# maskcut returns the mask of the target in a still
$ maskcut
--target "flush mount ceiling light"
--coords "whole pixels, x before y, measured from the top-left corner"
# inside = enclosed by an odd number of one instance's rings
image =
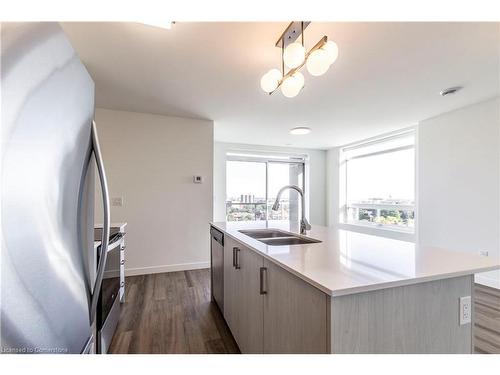
[[[298,71],[305,65],[309,73],[314,76],[318,76],[323,75],[336,60],[338,56],[338,48],[335,42],[328,40],[327,36],[323,36],[307,53],[304,43],[304,30],[311,22],[295,21],[290,23],[278,40],[275,46],[281,49],[281,71],[275,68],[268,71],[261,79],[260,83],[262,89],[270,95],[280,88],[284,96],[291,98],[296,96],[300,92],[304,85],[304,75]],[[300,42],[296,41],[301,36]],[[286,73],[285,66],[289,69]]]
[[[290,130],[290,134],[295,135],[302,135],[309,134],[311,131],[311,129],[307,127],[296,127],[291,129]]]
[[[454,86],[456,87],[451,87],[440,91],[440,95],[444,97],[445,96],[454,94],[461,90],[463,88],[460,86]]]

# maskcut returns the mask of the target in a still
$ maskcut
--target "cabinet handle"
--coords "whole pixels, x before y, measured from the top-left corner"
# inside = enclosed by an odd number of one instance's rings
[[[238,248],[234,247],[233,246],[232,262],[233,268],[237,267],[236,266],[236,249]]]
[[[240,269],[241,268],[239,262],[239,255],[240,249],[236,247],[235,250],[235,267],[236,269]]]
[[[267,294],[267,290],[264,289],[264,275],[265,273],[267,277],[267,268],[265,267],[261,267],[260,270],[260,294],[262,295]]]

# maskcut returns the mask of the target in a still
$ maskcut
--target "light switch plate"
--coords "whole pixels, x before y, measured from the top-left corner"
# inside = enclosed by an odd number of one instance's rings
[[[463,325],[471,323],[472,313],[472,307],[471,296],[460,297],[459,308],[459,325]]]
[[[111,201],[111,205],[114,206],[122,207],[123,205],[123,197],[112,197]]]

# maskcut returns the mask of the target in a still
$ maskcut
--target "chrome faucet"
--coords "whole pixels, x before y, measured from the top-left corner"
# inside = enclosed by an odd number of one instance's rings
[[[280,197],[284,190],[288,189],[292,189],[297,191],[301,197],[301,212],[300,230],[300,234],[305,235],[307,230],[311,230],[311,226],[305,217],[305,203],[304,194],[302,189],[295,185],[288,185],[281,188],[278,193],[275,201],[272,207],[272,211],[277,211],[280,205]]]

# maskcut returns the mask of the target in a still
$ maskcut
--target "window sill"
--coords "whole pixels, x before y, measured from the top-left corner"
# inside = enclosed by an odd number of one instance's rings
[[[400,240],[408,242],[415,242],[415,235],[414,231],[385,227],[381,227],[369,225],[349,223],[339,223],[338,226],[341,229],[362,233],[372,235]]]

